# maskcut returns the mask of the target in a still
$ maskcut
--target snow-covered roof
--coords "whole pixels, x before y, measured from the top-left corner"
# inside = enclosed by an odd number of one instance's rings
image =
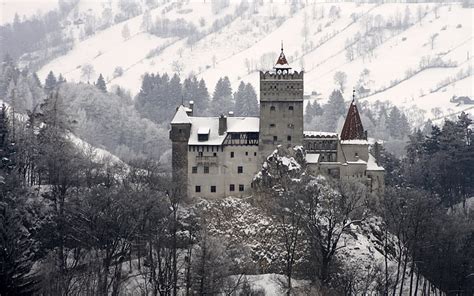
[[[344,144],[351,145],[367,145],[370,143],[366,140],[358,139],[355,139],[351,140],[341,140],[341,144],[344,145]]]
[[[369,158],[367,164],[367,170],[370,171],[384,171],[384,168],[380,166],[376,163],[376,160],[374,156],[369,153]]]
[[[188,108],[182,105],[180,105],[177,110],[171,122],[171,124],[178,124],[191,123],[191,120],[190,120],[188,115],[187,115],[186,111]]]
[[[359,159],[355,161],[347,161],[348,164],[355,165],[363,165],[367,164],[367,162],[361,159]]]
[[[312,153],[307,153],[305,158],[307,163],[318,163],[319,161],[320,154]]]
[[[253,117],[227,117],[227,131],[220,136],[218,132],[219,128],[219,117],[188,117],[192,125],[188,145],[222,145],[228,131],[229,132],[259,132],[259,118]],[[208,134],[208,140],[202,141],[198,141],[198,134]]]
[[[338,136],[338,134],[333,132],[329,132],[313,131],[303,131],[304,137],[314,137],[318,138],[322,137],[329,138],[337,138]]]
[[[257,117],[228,117],[227,120],[227,132],[259,132],[259,118]]]
[[[202,127],[198,127],[197,134],[202,135],[211,133],[210,132],[210,128],[206,126],[200,126]]]

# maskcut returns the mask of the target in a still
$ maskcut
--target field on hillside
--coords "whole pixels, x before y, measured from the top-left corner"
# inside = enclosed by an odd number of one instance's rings
[[[438,118],[465,110],[474,113],[473,106],[449,102],[453,96],[464,96],[473,97],[472,55],[474,50],[472,21],[474,10],[455,3],[442,5],[433,3],[408,4],[400,3],[375,4],[339,3],[309,3],[296,6],[281,2],[260,5],[253,3],[244,6],[237,2],[231,2],[229,6],[216,11],[209,1],[189,1],[162,4],[148,12],[112,26],[76,43],[72,51],[46,64],[39,72],[40,78],[45,78],[48,72],[61,73],[70,81],[95,81],[101,72],[110,86],[116,84],[129,89],[135,95],[140,89],[142,75],[146,72],[178,72],[183,78],[192,72],[204,78],[211,93],[217,80],[224,75],[229,77],[235,90],[240,81],[250,82],[258,89],[259,70],[270,70],[280,50],[280,42],[284,42],[284,51],[293,69],[305,71],[305,94],[314,94],[310,97],[324,102],[335,87],[334,74],[340,70],[348,75],[344,90],[348,101],[353,87],[364,90],[358,96],[367,101],[387,100],[405,110],[414,110],[428,118]],[[187,23],[198,29],[193,35],[168,34],[164,36],[153,35],[143,27],[145,16],[154,22]],[[94,69],[93,75],[86,77],[81,73],[84,64],[91,64]],[[123,68],[123,75],[113,75],[117,67]],[[100,8],[87,8],[88,13],[99,13]],[[80,25],[73,26],[68,31],[81,31]],[[130,32],[129,36],[123,34],[125,25]],[[189,38],[197,39],[190,43]]]

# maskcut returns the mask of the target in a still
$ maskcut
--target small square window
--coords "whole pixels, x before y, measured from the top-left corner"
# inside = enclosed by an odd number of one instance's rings
[[[230,184],[229,189],[231,192],[235,191],[235,185],[234,184]]]
[[[180,134],[184,131],[182,129],[178,129],[178,130]]]
[[[247,152],[246,150],[245,155],[248,156],[248,151]]]
[[[217,155],[216,151],[215,153],[214,151],[213,156],[216,157]]]
[[[275,128],[276,125],[274,124],[270,124],[270,128]]]
[[[242,166],[238,166],[238,172],[239,174],[243,173],[243,167]]]
[[[230,152],[230,157],[233,158],[234,158],[234,152]]]
[[[293,112],[294,108],[293,106],[289,106],[288,108],[291,112],[292,110]]]
[[[278,141],[278,137],[277,136],[273,136],[273,140],[274,142]]]
[[[242,192],[244,191],[244,186],[245,185],[241,184],[239,186],[239,191]]]
[[[201,192],[201,186],[195,186],[195,192],[197,193]]]
[[[216,191],[216,186],[211,186],[210,189],[211,193],[215,193]]]
[[[209,174],[209,167],[208,166],[204,166],[204,172],[205,174]]]
[[[287,137],[288,142],[289,141],[293,140],[292,139],[292,138],[289,134]]]
[[[198,152],[198,156],[202,157],[203,156],[203,152]]]
[[[192,173],[195,174],[197,173],[197,168],[198,170],[197,166],[193,166],[192,169]]]
[[[271,106],[270,109],[270,111],[275,111],[275,106]]]
[[[254,152],[254,156],[257,156],[257,152]]]

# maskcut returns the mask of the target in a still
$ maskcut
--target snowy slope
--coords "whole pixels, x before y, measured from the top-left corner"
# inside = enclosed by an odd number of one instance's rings
[[[183,19],[194,24],[204,36],[191,47],[186,44],[186,38],[173,37],[160,38],[144,32],[141,27],[143,16],[138,16],[104,30],[83,41],[77,42],[73,50],[47,64],[38,72],[43,79],[50,70],[62,74],[70,81],[85,81],[81,74],[81,67],[85,64],[92,64],[96,73],[89,79],[94,81],[101,72],[110,84],[118,84],[130,89],[134,94],[139,91],[142,75],[146,72],[178,72],[183,77],[193,72],[206,80],[209,90],[213,90],[216,81],[227,74],[235,88],[241,80],[252,83],[258,89],[258,69],[268,69],[268,63],[262,60],[262,55],[276,56],[280,49],[280,41],[284,41],[285,52],[293,68],[305,70],[305,94],[316,90],[325,99],[335,87],[333,76],[336,71],[344,71],[348,77],[345,93],[349,94],[351,89],[356,83],[362,70],[366,68],[370,71],[371,95],[364,99],[369,101],[386,100],[406,109],[417,107],[425,112],[425,116],[431,118],[467,109],[471,106],[457,106],[448,100],[453,96],[473,96],[472,59],[467,59],[474,53],[472,19],[474,8],[463,8],[458,4],[447,5],[390,3],[386,4],[326,3],[308,4],[292,15],[290,5],[280,0],[260,6],[252,2],[246,10],[227,25],[215,31],[210,29],[214,20],[233,14],[239,2],[232,0],[231,5],[214,15],[209,1],[190,1],[181,5],[163,4],[150,11],[153,20],[158,17],[172,20]],[[367,19],[382,19],[386,23],[404,17],[407,6],[410,12],[409,16],[410,24],[405,30],[384,32],[382,44],[376,47],[370,57],[358,57],[349,62],[345,56],[345,42],[359,32],[364,35]],[[440,58],[454,67],[426,69],[404,80],[408,70],[417,71],[422,57]],[[450,84],[434,92],[440,82],[453,77],[462,70],[466,72],[472,69],[468,77]],[[118,65],[125,70],[123,76],[114,78],[112,73]],[[129,27],[131,35],[130,39],[124,39],[121,33],[125,24]],[[339,8],[340,18],[332,18],[329,13],[332,6]],[[157,48],[162,49],[156,56],[149,56],[150,51]],[[430,38],[433,34],[438,34],[432,50]],[[425,10],[419,23],[417,13]],[[306,43],[304,34],[305,22],[308,33]]]

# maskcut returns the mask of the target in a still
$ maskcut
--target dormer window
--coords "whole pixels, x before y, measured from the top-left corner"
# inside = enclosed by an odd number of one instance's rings
[[[200,127],[198,130],[198,141],[208,141],[209,139],[210,128],[206,127]]]

